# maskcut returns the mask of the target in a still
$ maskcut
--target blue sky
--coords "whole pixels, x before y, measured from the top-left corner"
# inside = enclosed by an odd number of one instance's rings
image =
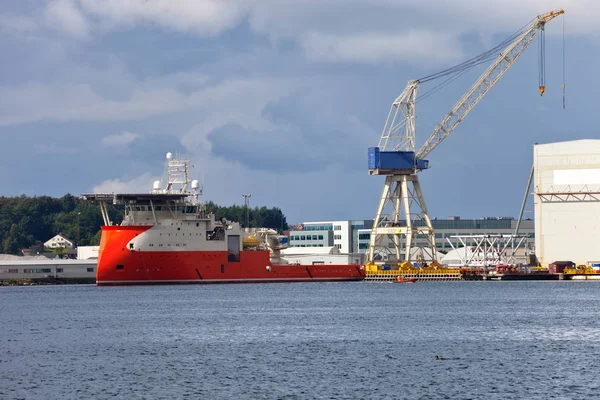
[[[165,153],[178,152],[194,161],[194,174],[204,180],[204,198],[224,205],[243,204],[242,193],[252,193],[251,205],[280,206],[290,222],[373,218],[384,179],[367,175],[367,148],[377,145],[390,105],[410,80],[431,74],[491,48],[542,12],[565,7],[567,110],[561,106],[563,20],[557,19],[547,25],[547,95],[538,96],[537,40],[453,133],[429,155],[432,168],[419,176],[431,217],[517,216],[532,161],[532,144],[598,137],[596,102],[600,87],[596,72],[600,59],[599,35],[600,3],[590,0],[454,0],[328,0],[238,0],[175,1],[171,0],[18,0],[0,2],[0,50],[4,56],[0,71],[0,194],[7,196],[80,194],[91,191],[147,191],[163,174]],[[422,144],[437,124],[483,71],[475,70],[417,106],[417,143]]]

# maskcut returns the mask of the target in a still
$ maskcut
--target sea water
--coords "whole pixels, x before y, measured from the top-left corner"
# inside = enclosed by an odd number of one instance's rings
[[[600,282],[422,282],[410,284],[364,282],[115,287],[107,288],[84,285],[15,287],[0,287],[0,399],[87,399],[92,398],[163,399],[263,399],[365,399],[445,399],[586,399],[600,396],[598,369],[600,362]]]

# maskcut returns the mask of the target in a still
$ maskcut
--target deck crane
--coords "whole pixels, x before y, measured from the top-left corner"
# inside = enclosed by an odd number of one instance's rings
[[[392,104],[378,146],[369,148],[369,175],[386,175],[385,182],[371,232],[369,250],[369,263],[374,263],[377,257],[395,250],[395,260],[401,261],[401,244],[404,237],[406,253],[403,261],[410,263],[413,257],[411,253],[413,238],[426,236],[431,258],[436,261],[435,235],[418,179],[417,173],[429,167],[429,162],[425,159],[458,125],[483,97],[515,62],[539,32],[543,32],[546,23],[564,13],[564,10],[556,10],[539,15],[520,30],[494,48],[456,66],[417,80],[409,81],[405,89]],[[419,85],[439,78],[447,78],[432,91],[459,76],[471,67],[495,59],[495,60],[435,128],[420,150],[415,151],[416,128],[415,123],[415,107]],[[543,69],[540,68],[540,95],[544,94]],[[388,249],[388,236],[393,239],[393,249]],[[543,51],[543,42],[539,47]],[[431,91],[420,97],[428,95]]]

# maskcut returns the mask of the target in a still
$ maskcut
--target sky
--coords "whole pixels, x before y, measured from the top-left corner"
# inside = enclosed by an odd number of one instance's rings
[[[540,13],[563,7],[566,13],[546,26],[546,94],[541,98],[538,91],[538,41],[534,42],[453,133],[428,156],[432,168],[418,174],[431,217],[475,218],[518,215],[532,161],[534,144],[580,139],[599,139],[596,105],[600,82],[596,73],[600,58],[600,2],[593,0],[135,0],[5,0],[0,3],[0,131],[0,195],[59,195],[95,192],[143,192],[151,190],[153,181],[163,179],[166,152],[177,153],[194,164],[192,175],[203,182],[204,200],[226,206],[245,202],[241,194],[251,193],[250,206],[281,207],[289,223],[332,220],[373,219],[385,178],[367,174],[367,149],[378,144],[390,106],[409,81],[434,73],[488,50],[528,23]],[[417,105],[417,150],[436,126],[484,70],[475,69]],[[566,83],[566,110],[562,106],[563,75]],[[531,200],[524,217],[532,217]]]

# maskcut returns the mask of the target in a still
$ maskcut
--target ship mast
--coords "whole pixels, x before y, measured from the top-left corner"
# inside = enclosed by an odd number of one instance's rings
[[[192,203],[196,205],[200,204],[199,198],[202,194],[202,188],[201,188],[198,180],[192,180],[190,183],[188,172],[190,165],[189,160],[173,157],[173,153],[169,152],[166,154],[167,164],[166,168],[167,180],[167,187],[162,191],[160,182],[156,181],[154,184],[154,193],[181,194],[188,194],[192,199]]]

